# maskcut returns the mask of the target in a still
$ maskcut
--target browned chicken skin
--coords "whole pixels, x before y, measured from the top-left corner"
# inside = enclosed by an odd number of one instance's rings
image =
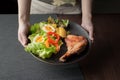
[[[65,39],[66,44],[67,48],[67,52],[60,57],[59,60],[59,61],[64,62],[65,62],[67,58],[73,56],[71,55],[77,54],[83,51],[85,48],[87,44],[87,41],[85,37],[81,36],[72,35],[68,35]]]

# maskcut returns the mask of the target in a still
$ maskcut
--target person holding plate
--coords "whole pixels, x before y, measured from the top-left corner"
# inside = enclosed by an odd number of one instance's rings
[[[89,38],[93,41],[94,40],[93,35],[93,31],[92,16],[92,0],[80,0],[82,1],[78,0],[18,0],[18,21],[19,25],[18,30],[18,39],[20,42],[24,47],[26,46],[28,42],[28,38],[27,37],[30,27],[30,14],[78,14],[82,13],[82,22],[81,26],[86,30],[87,30],[89,34]],[[80,7],[80,2],[81,4],[81,10]]]

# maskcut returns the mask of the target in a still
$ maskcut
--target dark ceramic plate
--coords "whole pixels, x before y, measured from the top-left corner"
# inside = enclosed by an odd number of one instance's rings
[[[82,51],[79,55],[73,56],[66,61],[65,63],[59,62],[60,55],[61,57],[67,50],[67,48],[65,44],[62,45],[60,50],[56,55],[52,55],[52,57],[48,59],[43,59],[36,56],[31,53],[37,60],[47,63],[52,64],[58,65],[65,64],[69,64],[74,63],[79,61],[88,54],[91,44],[91,42],[88,36],[88,34],[86,30],[85,30],[79,25],[73,22],[70,22],[67,28],[68,31],[70,31],[70,34],[79,35],[86,37],[88,41],[88,44],[83,52]]]

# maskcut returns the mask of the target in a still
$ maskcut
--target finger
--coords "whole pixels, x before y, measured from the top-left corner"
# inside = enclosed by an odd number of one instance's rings
[[[88,33],[89,33],[88,29],[82,25],[81,25],[84,30]]]
[[[18,36],[20,42],[24,48],[25,47],[26,47],[28,40],[26,36],[27,35],[21,34]]]
[[[91,30],[89,33],[89,37],[92,42],[94,41],[93,32]]]
[[[22,36],[22,44],[25,48],[28,42],[27,36],[24,34]]]

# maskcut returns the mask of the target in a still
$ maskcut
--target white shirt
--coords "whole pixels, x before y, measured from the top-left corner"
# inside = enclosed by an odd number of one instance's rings
[[[76,0],[52,0],[54,1],[49,0],[50,2],[51,3],[47,2],[44,2],[47,0],[32,0],[31,7],[31,12],[29,13],[34,14],[80,14],[81,13],[80,9],[80,5],[76,5]]]

